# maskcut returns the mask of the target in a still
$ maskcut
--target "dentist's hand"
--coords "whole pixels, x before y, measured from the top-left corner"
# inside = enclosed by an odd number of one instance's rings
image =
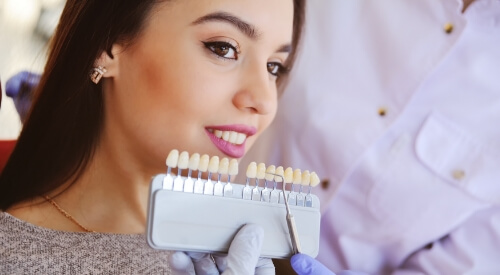
[[[227,256],[217,256],[204,253],[185,252],[176,252],[171,255],[168,260],[175,275],[206,275],[210,274],[239,275],[251,275],[255,274],[262,275],[275,275],[275,269],[271,259],[263,258],[259,258],[264,235],[264,231],[259,225],[251,224],[247,224],[240,229],[231,243]]]
[[[291,263],[292,267],[297,274],[302,275],[335,275],[335,274],[318,261],[311,257],[305,254],[297,254],[291,257]],[[342,271],[337,275],[368,275],[368,273],[345,270],[346,271]]]
[[[17,111],[23,123],[32,103],[33,91],[39,83],[41,75],[33,73],[26,71],[22,71],[8,79],[5,85],[6,95],[12,98],[14,102]]]

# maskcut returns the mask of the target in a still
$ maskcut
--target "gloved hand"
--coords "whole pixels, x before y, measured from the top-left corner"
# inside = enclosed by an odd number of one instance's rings
[[[21,71],[8,79],[5,85],[6,95],[12,98],[14,102],[17,111],[20,116],[22,122],[24,122],[28,111],[30,109],[32,101],[32,93],[38,84],[41,76],[39,74],[33,73],[26,71]]]
[[[227,256],[220,256],[203,253],[198,253],[190,252],[186,253],[182,252],[176,252],[171,255],[168,260],[174,274],[179,275],[204,275],[213,274],[236,275],[251,275],[255,274],[262,275],[275,275],[275,269],[271,259],[263,258],[259,258],[263,240],[264,232],[261,226],[254,224],[247,224],[240,229],[231,243]]]
[[[331,271],[318,261],[311,257],[305,254],[297,254],[291,257],[291,263],[292,267],[297,274],[302,275],[337,275]],[[367,273],[355,271],[348,270],[344,270],[337,274],[340,275],[368,275]]]

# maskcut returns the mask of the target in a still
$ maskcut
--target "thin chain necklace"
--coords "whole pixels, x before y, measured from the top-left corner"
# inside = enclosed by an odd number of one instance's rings
[[[72,216],[58,205],[54,200],[47,196],[44,196],[45,200],[52,204],[57,210],[67,218],[77,225],[82,229],[87,232],[91,232],[96,233],[96,231],[92,230],[89,229],[81,224]]]

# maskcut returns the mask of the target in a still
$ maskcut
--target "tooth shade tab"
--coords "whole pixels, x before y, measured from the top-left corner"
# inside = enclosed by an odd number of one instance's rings
[[[202,172],[206,172],[208,168],[210,158],[209,157],[207,154],[205,154],[201,156],[200,159],[198,170]]]
[[[265,178],[266,166],[264,163],[260,163],[257,165],[257,169],[256,178],[259,179],[263,179]]]
[[[275,176],[275,181],[278,182],[282,182],[283,180],[283,178],[284,170],[282,166],[278,166],[280,167],[277,167],[275,173],[278,176]]]
[[[231,159],[230,163],[229,164],[228,174],[232,176],[234,176],[238,174],[238,161],[235,159]]]
[[[302,172],[302,178],[301,185],[304,186],[309,186],[310,184],[310,172],[307,170],[306,170]]]
[[[320,182],[320,180],[318,176],[315,172],[312,172],[310,176],[311,176],[310,182],[310,186],[313,187],[317,186]]]
[[[188,167],[189,161],[189,153],[186,151],[184,151],[180,153],[178,161],[178,168],[181,169],[186,169]]]
[[[217,156],[213,156],[210,160],[208,166],[208,171],[212,173],[217,173],[219,166],[219,157]]]
[[[190,157],[189,162],[188,168],[191,170],[197,170],[199,166],[200,160],[200,155],[197,153],[195,153]]]
[[[171,150],[166,160],[166,164],[168,167],[175,168],[177,167],[177,165],[179,157],[179,151],[174,149],[175,150]]]
[[[256,162],[251,162],[247,168],[246,175],[247,178],[256,178],[257,170],[257,166]]]
[[[271,181],[273,180],[275,176],[274,176],[276,169],[274,165],[269,165],[271,166],[268,166],[265,172],[266,174],[265,173],[265,178],[267,181]]]
[[[228,174],[229,166],[229,159],[227,158],[222,158],[220,161],[218,171],[219,174]]]
[[[286,183],[291,183],[293,180],[293,169],[290,167],[288,167],[284,172],[284,179]]]
[[[293,173],[293,182],[291,183],[296,184],[300,184],[302,181],[302,177],[301,173],[302,174],[300,169],[295,169]]]

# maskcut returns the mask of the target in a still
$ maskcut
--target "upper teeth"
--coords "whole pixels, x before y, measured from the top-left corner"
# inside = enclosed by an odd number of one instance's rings
[[[236,132],[234,131],[226,131],[214,130],[215,137],[216,136],[224,140],[231,143],[239,145],[244,143],[243,142],[246,140],[247,136],[245,134]]]

